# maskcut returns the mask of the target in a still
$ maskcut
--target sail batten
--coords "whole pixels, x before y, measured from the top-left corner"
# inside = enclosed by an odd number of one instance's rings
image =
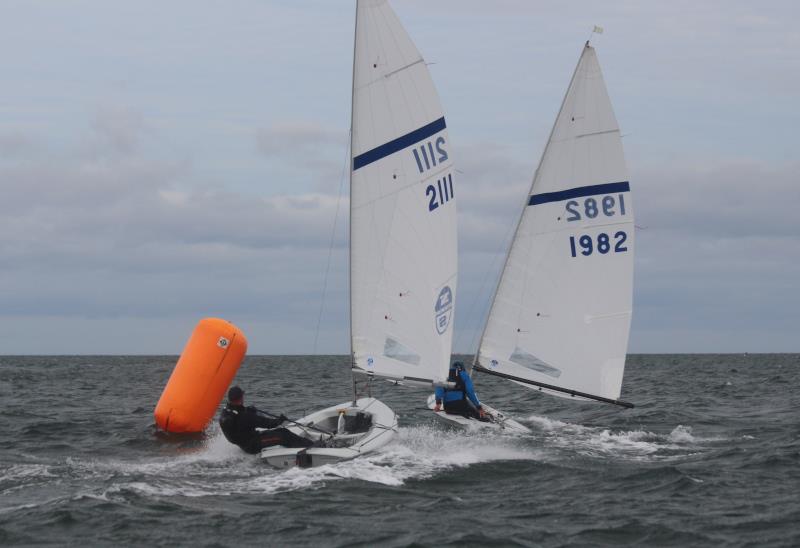
[[[351,334],[354,370],[393,379],[427,379],[432,383],[446,379],[451,351],[457,272],[457,252],[454,173],[445,118],[430,75],[421,55],[385,0],[358,0],[354,60],[351,147]]]
[[[590,399],[615,402],[620,394],[629,334],[632,300],[634,227],[633,201],[618,127],[593,47],[585,45],[537,169],[498,284],[476,358],[476,368],[524,384],[535,385],[553,394],[571,398],[581,393]]]

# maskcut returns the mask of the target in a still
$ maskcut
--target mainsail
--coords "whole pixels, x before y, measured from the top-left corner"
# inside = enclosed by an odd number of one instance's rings
[[[535,176],[500,280],[476,357],[476,368],[520,381],[531,381],[559,396],[587,395],[613,400],[619,399],[629,335],[632,303],[634,236],[633,205],[619,130],[594,49],[586,42]]]
[[[457,269],[457,242],[454,171],[444,115],[426,63],[385,0],[358,0],[357,5],[352,101],[351,228],[350,261],[353,370],[385,377],[430,383],[445,381],[451,352]]]

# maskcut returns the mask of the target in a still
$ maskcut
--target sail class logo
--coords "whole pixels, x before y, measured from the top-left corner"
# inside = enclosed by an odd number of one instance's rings
[[[435,319],[437,332],[441,335],[446,331],[449,326],[451,319],[453,306],[453,301],[452,292],[449,286],[445,286],[438,295],[435,307]]]

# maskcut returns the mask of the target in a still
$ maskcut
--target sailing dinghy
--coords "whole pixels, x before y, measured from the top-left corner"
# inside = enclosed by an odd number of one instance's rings
[[[362,455],[386,444],[397,430],[397,415],[381,402],[371,397],[358,397],[358,379],[369,396],[373,379],[380,378],[427,387],[446,383],[452,344],[452,321],[456,294],[457,244],[454,172],[445,120],[428,67],[386,0],[357,0],[356,13],[352,98],[350,194],[350,285],[351,347],[354,399],[302,418],[291,430],[310,439],[323,439],[328,446],[300,449],[277,447],[264,449],[260,455],[274,466],[315,466]]]
[[[498,285],[472,370],[504,378],[532,389],[571,399],[598,401],[632,408],[632,404],[619,400],[629,335],[632,307],[634,235],[634,211],[620,134],[594,48],[586,42],[532,183]]]

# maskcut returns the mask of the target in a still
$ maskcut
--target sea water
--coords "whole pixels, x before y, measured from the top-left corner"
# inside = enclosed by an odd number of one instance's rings
[[[526,424],[533,433],[522,436],[460,431],[425,410],[426,391],[377,381],[372,392],[400,414],[400,431],[391,443],[369,456],[319,468],[278,471],[227,443],[214,423],[202,437],[166,436],[154,430],[152,412],[177,357],[0,357],[0,545],[90,544],[228,546],[553,546],[626,544],[640,546],[799,546],[800,538],[800,355],[634,355],[628,359],[622,398],[637,405],[632,410],[541,395],[499,379],[475,374],[477,392],[486,402]],[[352,397],[347,356],[256,356],[247,358],[236,380],[246,391],[246,403],[295,418]]]

